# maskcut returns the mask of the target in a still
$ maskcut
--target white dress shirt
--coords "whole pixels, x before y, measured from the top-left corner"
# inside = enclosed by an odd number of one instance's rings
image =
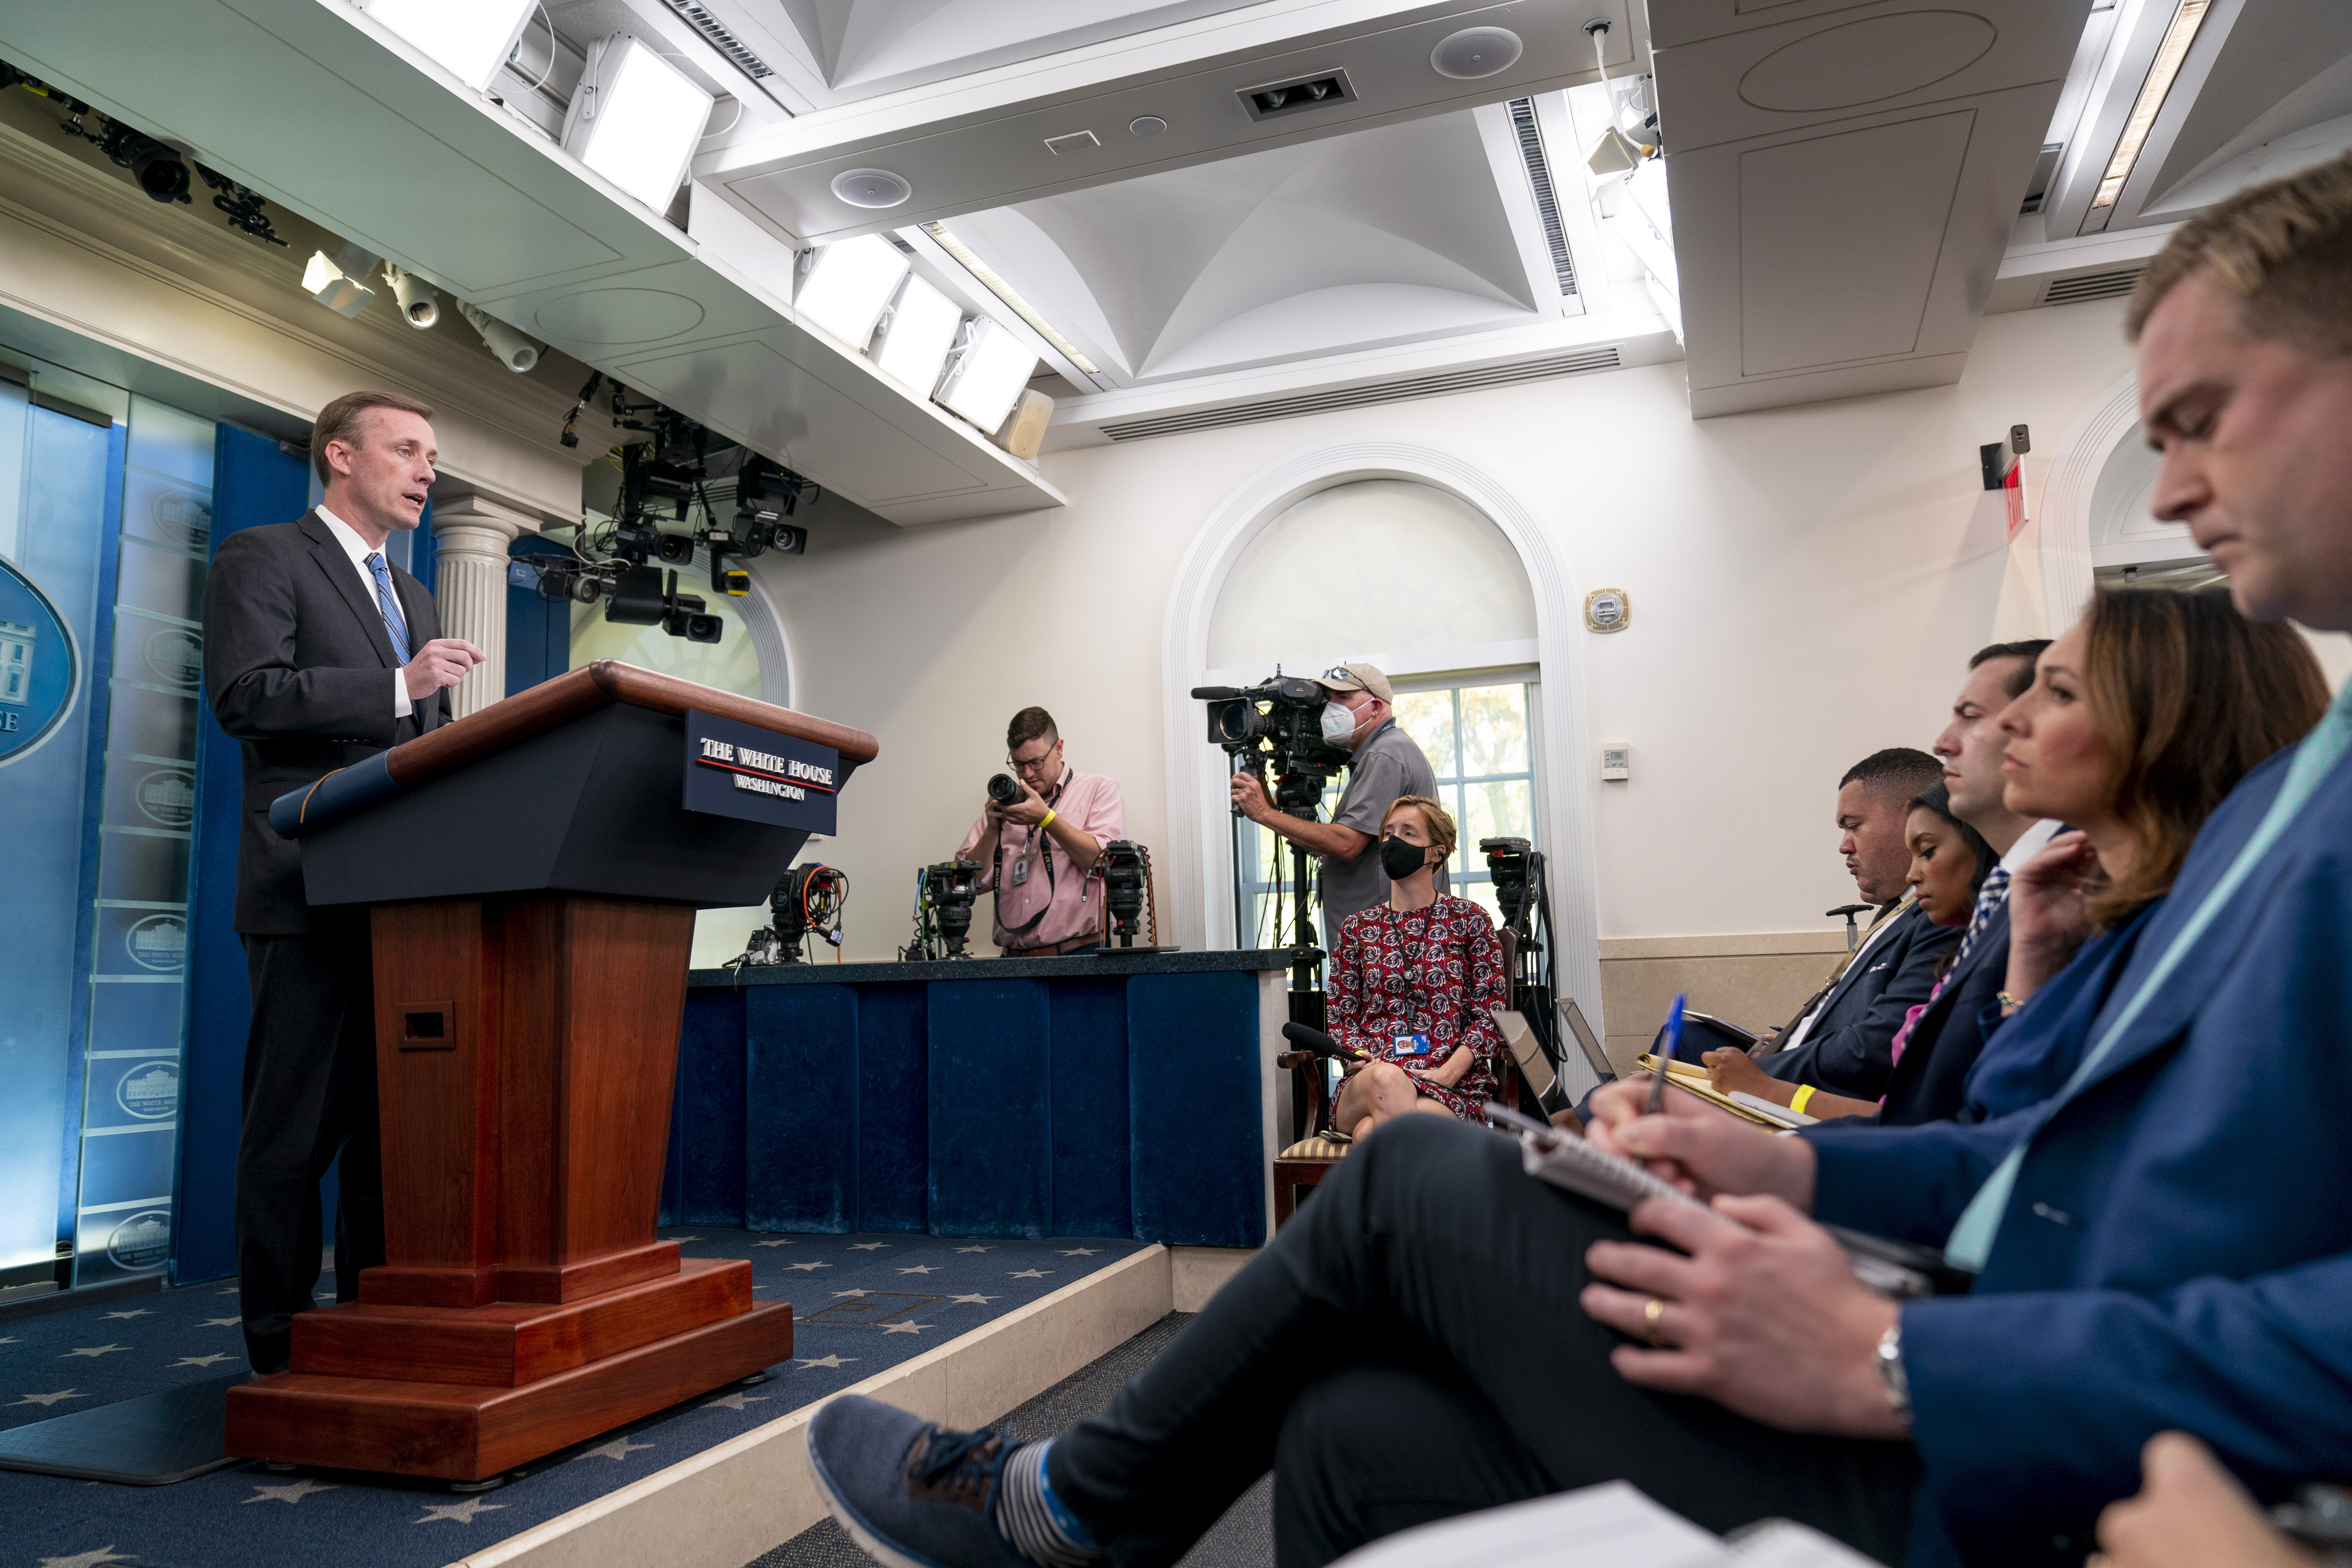
[[[2029,826],[1999,862],[2000,866],[2013,876],[2029,860],[2045,847],[2065,825],[2057,819],[2037,819]]]
[[[366,563],[369,554],[381,552],[380,547],[370,545],[350,526],[322,506],[315,509],[335,540],[346,552],[363,584],[368,603],[381,610],[377,580]],[[395,719],[409,716],[413,711],[413,705],[405,688],[404,672],[396,668],[394,672],[395,702],[394,710]],[[406,617],[405,606],[402,606],[404,623]]]

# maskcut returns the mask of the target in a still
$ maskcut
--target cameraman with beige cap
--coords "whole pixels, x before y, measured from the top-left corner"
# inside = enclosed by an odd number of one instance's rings
[[[1322,713],[1323,735],[1330,743],[1351,750],[1348,782],[1330,823],[1300,820],[1272,805],[1254,773],[1237,773],[1232,777],[1232,803],[1247,818],[1318,855],[1324,913],[1319,933],[1327,944],[1348,916],[1388,899],[1390,879],[1376,850],[1381,823],[1393,801],[1403,795],[1436,796],[1433,769],[1417,743],[1393,721],[1391,685],[1382,671],[1366,663],[1349,663],[1327,670],[1318,680],[1332,694]],[[1440,894],[1447,892],[1446,868],[1437,867],[1433,884]]]

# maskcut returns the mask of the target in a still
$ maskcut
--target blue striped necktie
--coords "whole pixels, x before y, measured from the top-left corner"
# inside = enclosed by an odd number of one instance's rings
[[[1946,974],[1947,979],[1966,962],[1993,915],[2005,906],[2012,873],[2006,868],[1997,864],[1986,877],[1962,941]],[[1936,989],[1943,989],[1941,981]]]
[[[2091,1080],[2103,1061],[2273,847],[2352,742],[2352,681],[2347,681],[2319,724],[2300,742],[2281,790],[2251,837],[2101,1034],[2063,1089],[2042,1104],[2032,1128],[2010,1150],[1962,1213],[1946,1246],[1948,1260],[1959,1268],[1979,1272],[1990,1256],[2029,1144],[2068,1101]]]
[[[404,666],[411,658],[406,628],[385,561],[380,552],[371,552],[365,559],[375,583],[380,611],[398,664]]]

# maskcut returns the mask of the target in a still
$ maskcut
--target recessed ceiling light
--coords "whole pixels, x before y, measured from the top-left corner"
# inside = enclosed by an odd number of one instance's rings
[[[2210,6],[2209,0],[2180,0],[2126,120],[2124,130],[2091,204],[2093,211],[2112,206],[2119,196]]]
[[[1151,137],[1159,135],[1167,130],[1168,122],[1160,117],[1146,115],[1131,121],[1129,127],[1130,132],[1139,137]]]
[[[911,184],[898,174],[877,168],[857,168],[844,171],[832,179],[830,188],[835,196],[847,205],[865,209],[885,209],[901,205],[912,196]]]
[[[1475,79],[1500,73],[1517,62],[1523,52],[1523,43],[1517,34],[1498,26],[1482,26],[1457,31],[1442,39],[1431,52],[1431,66],[1442,75],[1454,79]]]
[[[1021,295],[940,223],[926,223],[920,226],[935,242],[1076,367],[1087,375],[1100,374],[1098,368],[1034,310]]]

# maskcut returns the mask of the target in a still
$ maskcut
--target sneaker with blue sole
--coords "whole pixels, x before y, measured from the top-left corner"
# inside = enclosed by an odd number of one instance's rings
[[[807,1440],[812,1467],[833,1515],[858,1547],[887,1568],[1036,1568],[1000,1533],[992,1510],[1005,1462],[1022,1447],[995,1432],[956,1432],[872,1399],[845,1394],[822,1407],[809,1425]]]

